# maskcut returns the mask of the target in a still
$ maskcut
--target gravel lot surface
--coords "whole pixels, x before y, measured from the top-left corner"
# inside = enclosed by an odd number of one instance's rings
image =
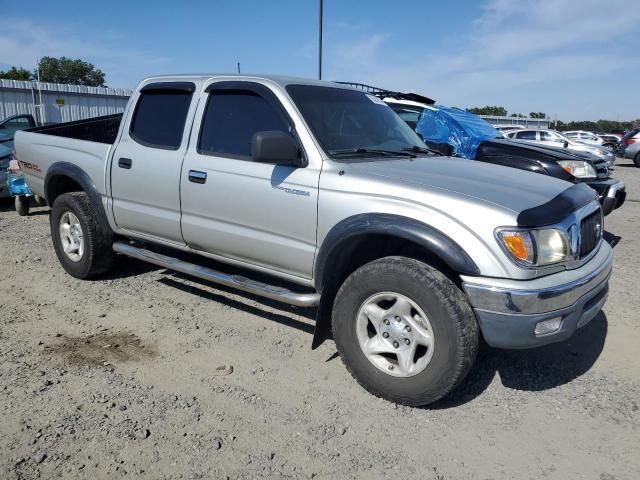
[[[459,390],[428,410],[400,407],[367,394],[346,372],[331,341],[314,352],[310,348],[314,312],[289,308],[212,286],[123,257],[109,276],[93,281],[79,281],[67,275],[58,264],[50,240],[47,209],[34,209],[29,217],[18,217],[5,201],[0,208],[0,478],[220,478],[575,479],[615,480],[640,478],[640,371],[638,367],[640,258],[640,170],[631,167],[630,160],[620,160],[615,176],[627,182],[628,203],[606,219],[607,239],[615,245],[615,268],[608,302],[600,315],[568,342],[529,351],[482,350],[475,368]]]

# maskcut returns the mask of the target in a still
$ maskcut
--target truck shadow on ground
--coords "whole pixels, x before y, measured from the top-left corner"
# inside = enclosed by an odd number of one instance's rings
[[[214,285],[206,281],[178,273],[171,272],[171,276],[166,276],[160,279],[160,283],[197,296],[206,300],[220,303],[246,313],[260,317],[287,327],[291,327],[312,335],[314,331],[315,313],[315,308],[304,308],[292,306],[242,292],[220,285]],[[242,295],[244,300],[259,302],[261,305],[253,305],[210,291],[211,287],[229,294]],[[293,318],[285,314],[286,313],[308,319],[310,323]],[[263,306],[279,310],[284,313],[275,312],[264,309]]]
[[[498,350],[482,344],[475,365],[461,386],[444,399],[428,407],[432,409],[443,409],[455,407],[469,402],[482,394],[490,385],[498,373],[501,384],[506,388],[524,391],[545,391],[569,383],[589,371],[599,357],[604,347],[608,328],[607,316],[601,311],[590,323],[576,332],[573,337],[566,341],[529,350]]]

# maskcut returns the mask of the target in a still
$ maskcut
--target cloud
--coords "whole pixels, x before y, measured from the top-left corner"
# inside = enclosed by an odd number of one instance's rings
[[[72,26],[57,24],[54,29],[42,24],[37,24],[29,20],[14,18],[0,18],[0,64],[20,66],[30,69],[35,68],[37,59],[46,56],[80,58],[93,63],[107,74],[107,83],[111,86],[130,86],[130,72],[143,70],[149,66],[167,63],[170,59],[152,55],[130,48],[126,41],[126,35],[114,30],[105,31],[100,37],[88,41],[80,36]]]
[[[468,25],[458,25],[457,44],[447,46],[444,52],[439,42],[433,42],[437,51],[427,49],[420,53],[391,47],[390,37],[377,35],[357,38],[339,48],[337,60],[331,63],[329,73],[336,78],[357,78],[363,82],[401,90],[417,90],[442,101],[461,106],[502,102],[515,97],[513,108],[537,110],[543,108],[562,110],[562,103],[544,106],[559,95],[543,91],[551,84],[562,90],[578,80],[592,80],[632,72],[637,76],[640,56],[620,55],[621,41],[633,38],[640,21],[640,9],[630,8],[628,0],[609,0],[605,6],[599,0],[488,0],[481,6],[481,15]],[[523,86],[528,86],[526,98],[519,98],[513,93]],[[637,52],[639,45],[635,39],[635,49],[628,50]],[[350,59],[342,53],[353,51]]]

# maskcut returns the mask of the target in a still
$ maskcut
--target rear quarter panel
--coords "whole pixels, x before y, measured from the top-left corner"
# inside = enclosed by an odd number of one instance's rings
[[[36,195],[45,196],[45,179],[48,169],[57,162],[67,162],[77,166],[87,173],[104,202],[106,195],[105,180],[106,162],[111,149],[112,145],[49,135],[33,132],[17,132],[15,139],[15,156],[19,163],[28,185]]]

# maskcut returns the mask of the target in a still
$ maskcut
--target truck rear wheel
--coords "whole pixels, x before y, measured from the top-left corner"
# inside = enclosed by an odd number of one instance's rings
[[[454,283],[439,271],[420,261],[403,257],[386,257],[364,265],[349,276],[340,288],[335,300],[332,318],[333,334],[338,351],[346,367],[360,384],[371,393],[397,403],[413,406],[427,405],[444,397],[464,379],[475,361],[479,339],[478,325],[471,308],[464,295]]]
[[[84,279],[98,275],[105,272],[112,266],[115,254],[112,250],[113,234],[110,230],[105,232],[99,223],[97,210],[85,192],[73,192],[60,195],[55,201],[51,210],[50,223],[52,239],[57,256],[64,269],[71,275],[77,278]]]

